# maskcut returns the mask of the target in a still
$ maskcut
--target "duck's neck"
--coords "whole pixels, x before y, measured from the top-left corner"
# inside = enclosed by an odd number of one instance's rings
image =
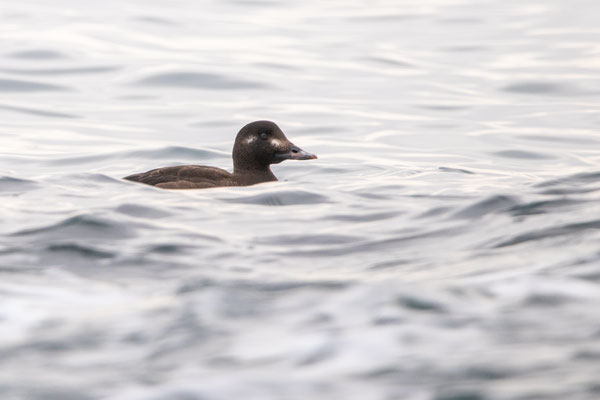
[[[273,181],[277,181],[276,176],[272,172],[268,165],[264,166],[249,168],[245,168],[237,166],[234,166],[233,176],[238,180],[242,182],[247,185]]]

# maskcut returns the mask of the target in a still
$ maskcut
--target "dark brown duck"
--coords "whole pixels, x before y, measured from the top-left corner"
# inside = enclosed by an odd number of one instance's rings
[[[233,173],[214,167],[194,165],[187,165],[159,168],[125,177],[125,179],[167,189],[193,189],[232,186],[246,186],[264,182],[277,181],[277,179],[270,169],[270,164],[276,164],[288,159],[301,160],[316,159],[317,156],[306,152],[290,142],[280,128],[274,123],[270,121],[257,121],[248,124],[241,129],[237,135],[232,153],[233,161]]]

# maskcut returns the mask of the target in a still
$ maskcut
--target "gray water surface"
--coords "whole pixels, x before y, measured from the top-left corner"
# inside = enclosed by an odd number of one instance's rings
[[[102,1],[6,1],[0,11],[0,395],[2,399],[218,400],[311,399],[369,400],[596,399],[600,397],[600,9],[597,1],[428,0],[414,1]],[[192,163],[231,169],[230,150],[239,127],[258,118],[276,121],[294,143],[320,157],[316,161],[286,162],[272,168],[281,181],[248,187],[169,192],[122,180],[125,175],[162,166]]]

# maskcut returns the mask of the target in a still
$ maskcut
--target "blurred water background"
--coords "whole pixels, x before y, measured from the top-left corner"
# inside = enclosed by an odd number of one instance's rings
[[[90,400],[368,399],[373,400],[599,399],[600,393],[600,2],[589,0],[252,1],[102,0],[4,1],[0,9],[0,391],[1,399]],[[258,118],[276,121],[294,143],[319,155],[319,161],[282,163],[273,168],[280,181],[251,187],[170,192],[121,180],[124,175],[162,166],[195,163],[231,169],[230,150],[239,127]]]

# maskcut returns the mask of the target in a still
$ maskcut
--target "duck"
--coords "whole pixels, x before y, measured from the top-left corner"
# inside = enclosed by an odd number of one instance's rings
[[[200,165],[184,165],[159,168],[127,176],[122,179],[154,186],[163,189],[198,189],[235,186],[247,186],[278,180],[271,170],[270,166],[288,160],[306,160],[317,159],[316,155],[307,152],[290,142],[278,125],[271,121],[263,120],[250,123],[241,128],[236,137],[232,151],[233,169],[232,173],[220,168]]]

